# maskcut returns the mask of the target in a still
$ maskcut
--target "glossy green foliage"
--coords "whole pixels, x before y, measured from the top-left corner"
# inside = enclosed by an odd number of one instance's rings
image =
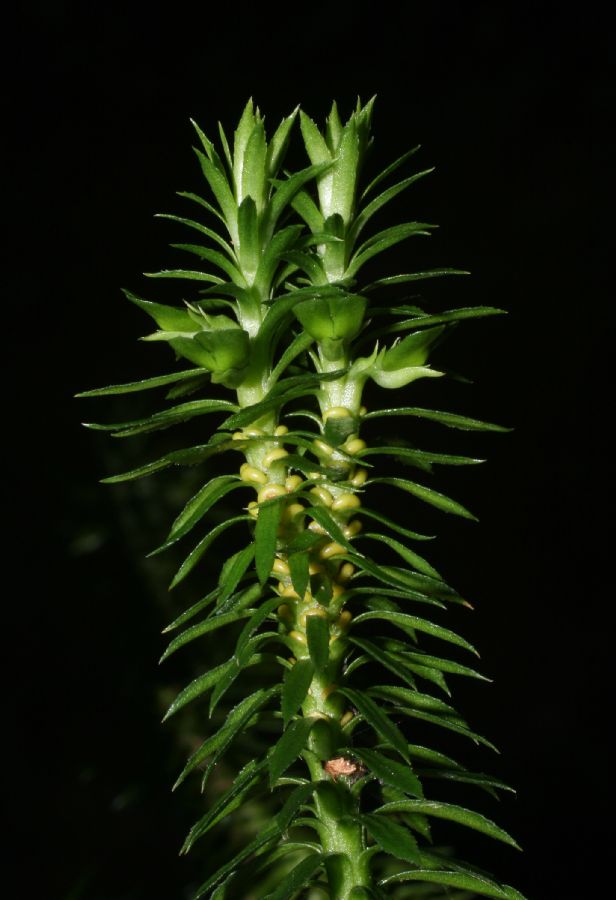
[[[167,404],[147,417],[89,427],[125,437],[156,432],[208,415],[209,436],[104,481],[129,481],[177,466],[198,467],[199,483],[153,554],[184,547],[171,587],[213,576],[214,586],[164,630],[173,634],[162,659],[203,640],[205,664],[169,707],[166,719],[194,704],[206,735],[179,775],[176,787],[199,771],[207,808],[186,839],[183,852],[259,798],[268,810],[266,825],[231,857],[214,863],[195,897],[241,897],[248,872],[252,895],[276,900],[307,896],[314,887],[336,900],[394,897],[401,884],[404,896],[466,898],[474,895],[516,900],[522,895],[433,845],[432,825],[440,841],[442,822],[464,827],[517,848],[515,840],[482,813],[432,796],[433,783],[470,786],[492,794],[510,789],[497,778],[467,769],[450,755],[449,744],[461,739],[494,748],[455,711],[450,676],[488,680],[467,663],[477,650],[446,621],[447,608],[471,606],[417,548],[433,538],[421,526],[422,505],[472,521],[475,514],[439,490],[433,467],[476,465],[482,459],[414,446],[421,419],[461,431],[503,432],[509,429],[450,412],[399,403],[365,410],[361,394],[370,379],[379,390],[400,390],[420,379],[444,375],[431,361],[445,339],[464,323],[501,314],[501,309],[479,306],[430,313],[407,302],[406,284],[468,273],[461,269],[437,268],[392,275],[385,266],[390,248],[431,235],[436,226],[421,221],[387,222],[388,205],[433,170],[407,171],[417,146],[368,180],[373,100],[342,120],[334,103],[323,130],[303,112],[293,111],[270,135],[258,109],[249,101],[230,140],[220,125],[216,144],[195,124],[204,195],[183,192],[198,217],[164,214],[175,230],[190,232],[191,242],[172,245],[197,260],[193,267],[165,269],[149,277],[183,281],[182,303],[167,305],[124,292],[157,326],[144,340],[171,348],[179,368],[157,377],[85,392],[84,398],[166,389]],[[217,765],[245,746],[250,754],[225,791],[210,797],[208,782]],[[306,166],[290,174],[284,167],[285,151],[293,136],[306,147]],[[409,514],[393,518],[378,506],[385,493],[409,501]],[[211,665],[207,648],[213,640],[225,652]],[[226,511],[211,525],[207,519],[224,501]],[[251,758],[256,733],[267,748]],[[227,473],[211,464],[229,458]],[[223,561],[215,572],[213,544]]]

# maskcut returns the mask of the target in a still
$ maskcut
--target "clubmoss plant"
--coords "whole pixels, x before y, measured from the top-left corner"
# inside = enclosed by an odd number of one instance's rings
[[[200,771],[203,788],[232,743],[267,720],[270,748],[247,763],[191,830],[182,849],[187,851],[223,819],[264,790],[270,792],[273,813],[266,827],[232,857],[216,866],[194,896],[239,897],[236,875],[251,859],[260,871],[284,863],[277,887],[266,889],[269,900],[306,896],[343,900],[394,896],[522,898],[517,891],[431,845],[430,820],[448,819],[516,847],[508,833],[476,811],[429,797],[434,779],[479,786],[491,793],[507,787],[496,778],[472,772],[439,749],[417,743],[414,726],[488,745],[451,707],[447,676],[483,678],[456,655],[476,652],[465,639],[429,616],[451,604],[469,605],[414,547],[429,539],[381,510],[381,492],[396,492],[460,517],[474,518],[464,506],[423,482],[435,465],[470,466],[482,460],[418,449],[400,438],[400,423],[423,418],[453,429],[499,432],[504,428],[452,413],[401,404],[366,410],[361,396],[369,380],[386,391],[399,391],[419,379],[443,376],[428,362],[432,350],[463,320],[496,315],[503,311],[489,307],[454,309],[432,315],[396,296],[396,288],[427,279],[467,273],[448,267],[365,280],[365,265],[398,243],[430,234],[435,225],[414,221],[373,230],[372,218],[431,169],[390,182],[419,148],[411,149],[365,185],[364,166],[371,143],[372,100],[342,122],[334,103],[323,132],[304,112],[293,111],[268,139],[261,114],[248,102],[230,145],[221,126],[218,150],[196,124],[197,153],[208,196],[184,193],[208,222],[166,215],[195,233],[198,242],[172,245],[197,257],[197,268],[159,271],[149,277],[188,281],[195,298],[178,306],[163,305],[125,292],[158,326],[145,340],[168,343],[182,367],[162,376],[87,392],[79,396],[101,396],[167,388],[171,404],[147,418],[100,427],[122,437],[153,432],[206,414],[216,422],[207,440],[104,480],[113,483],[144,477],[173,466],[200,466],[204,483],[180,512],[157,554],[186,538],[194,542],[172,581],[173,588],[221,556],[228,528],[246,536],[245,543],[222,563],[216,586],[165,629],[175,632],[164,658],[200,637],[228,646],[227,661],[204,671],[175,698],[166,716],[208,696],[210,716],[233,684],[243,697],[189,759],[177,783]],[[287,146],[300,129],[310,164],[293,174],[282,169]],[[209,530],[203,518],[221,499],[237,499],[237,512]],[[392,425],[392,440],[366,443],[364,424],[378,419],[379,431]],[[231,453],[229,472],[212,476],[208,460]],[[254,690],[259,670],[279,673],[271,682]],[[399,467],[393,476],[378,467],[384,456]],[[406,476],[409,466],[421,472],[420,481]]]

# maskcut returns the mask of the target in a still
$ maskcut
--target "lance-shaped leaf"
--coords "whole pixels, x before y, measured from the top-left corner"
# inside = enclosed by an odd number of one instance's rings
[[[391,163],[374,178],[363,191],[361,195],[362,201],[379,184],[393,173],[421,148],[419,144],[407,151]]]
[[[419,222],[411,222],[386,229],[373,236],[360,247],[353,257],[345,274],[352,277],[356,275],[365,263],[374,256],[410,237],[418,235],[428,236],[431,230],[437,226]]]
[[[169,534],[160,550],[164,549],[183,537],[191,530],[216,503],[231,491],[242,486],[247,486],[235,475],[221,475],[210,480],[189,500],[182,511],[173,523]]]
[[[408,829],[382,816],[371,814],[364,814],[360,819],[377,843],[385,853],[394,857],[411,863],[420,864],[421,857],[416,840]]]
[[[171,583],[170,588],[176,587],[179,583],[185,579],[199,561],[216,538],[220,536],[226,529],[240,522],[247,521],[253,521],[252,517],[248,515],[243,515],[234,517],[221,523],[210,531],[197,545],[189,554],[179,568]],[[224,591],[229,597],[234,588],[229,591],[228,586]],[[250,545],[253,547],[252,551],[254,555],[254,546]]]
[[[285,729],[299,708],[306,696],[314,674],[314,663],[309,659],[301,659],[296,662],[285,674],[282,690],[281,703],[281,710]]]
[[[232,668],[236,665],[236,661],[231,659],[196,678],[179,693],[167,711],[162,721],[164,722],[193,700],[197,699],[212,688],[216,688],[227,676]],[[264,654],[254,653],[248,660],[244,668],[259,664],[264,658]]]
[[[357,709],[366,722],[386,741],[393,746],[404,759],[409,762],[407,742],[398,728],[367,694],[348,687],[341,687],[336,690],[348,699]]]
[[[479,655],[473,646],[463,638],[452,631],[422,618],[404,613],[392,612],[385,610],[376,610],[362,613],[353,620],[354,626],[366,621],[376,619],[382,619],[388,621],[406,630],[411,629],[423,632],[461,647],[475,654]]]
[[[297,892],[303,887],[307,885],[315,873],[323,864],[323,860],[321,854],[317,853],[311,853],[302,860],[289,872],[285,874],[284,879],[280,885],[272,892],[267,894],[264,900],[289,900],[297,896]]]
[[[407,800],[388,803],[378,809],[378,813],[405,812],[417,813],[456,822],[514,847],[520,849],[516,841],[502,829],[493,822],[480,814],[462,807],[452,804],[426,800]]]
[[[434,171],[434,167],[432,167],[408,177],[400,182],[388,188],[362,208],[355,220],[351,229],[349,238],[353,245],[367,223],[379,210],[403,191],[405,190],[418,180]]]
[[[266,764],[264,760],[251,760],[237,775],[230,788],[223,793],[206,813],[191,829],[181,849],[180,853],[187,853],[198,839],[204,836],[210,829],[238,806],[252,789],[261,781]]]
[[[423,557],[406,547],[398,541],[390,537],[374,533],[366,532],[360,536],[364,539],[370,539],[378,541],[387,545],[403,559],[419,572],[436,579],[441,580],[441,576]]]
[[[174,785],[174,790],[184,781],[188,774],[200,765],[209,756],[228,746],[236,735],[241,732],[252,717],[259,710],[277,693],[280,687],[276,686],[269,689],[260,689],[244,698],[228,714],[222,727],[213,735],[205,740],[199,748],[191,756]]]
[[[379,417],[410,416],[427,419],[449,427],[461,430],[476,431],[508,432],[513,429],[495,424],[489,423],[453,413],[414,407],[403,407],[369,411],[364,417],[364,421]]]
[[[289,141],[291,130],[299,109],[298,105],[289,116],[283,119],[271,138],[267,151],[266,165],[268,177],[273,178],[277,175],[285,155]]]
[[[396,685],[376,685],[369,688],[370,695],[403,705],[406,704],[417,709],[440,713],[454,717],[459,721],[465,724],[461,718],[451,706],[438,698]]]
[[[84,423],[84,426],[94,430],[111,431],[113,437],[125,437],[161,430],[182,422],[187,421],[195,417],[235,409],[235,405],[228,401],[205,398],[200,400],[190,401],[159,412],[145,418],[121,423],[100,424]]]
[[[294,589],[300,598],[304,598],[310,582],[309,568],[310,564],[310,557],[308,552],[304,551],[300,552],[293,552],[288,555],[288,563],[292,584]]]
[[[371,292],[382,287],[393,286],[400,284],[450,275],[469,275],[470,271],[451,268],[439,268],[419,272],[383,277],[372,282],[363,290],[366,292]]]
[[[413,881],[432,883],[447,887],[454,887],[497,900],[526,900],[521,893],[506,885],[500,885],[486,877],[467,873],[437,869],[420,868],[398,873],[379,882],[383,886],[397,883]]]
[[[204,621],[190,627],[173,639],[161,657],[160,662],[162,662],[177,650],[186,644],[205,634],[212,632],[226,625],[231,624],[248,617],[252,615],[253,610],[241,610],[237,612],[233,612],[208,618]]]
[[[367,485],[380,483],[394,486],[443,511],[476,521],[478,518],[458,502],[439,492],[420,484],[404,479],[393,477],[379,477],[368,480]]]
[[[233,260],[235,257],[232,249],[228,242],[215,231],[194,220],[170,214],[157,214],[155,217],[177,222],[191,228],[208,237],[220,246],[229,256]]]
[[[202,368],[191,368],[191,369],[146,379],[140,381],[108,386],[78,393],[74,396],[77,398],[86,398],[100,396],[118,395],[149,390],[192,379],[200,375],[207,374],[209,370]]]
[[[415,687],[415,681],[411,673],[401,665],[396,657],[377,644],[366,639],[353,636],[349,641],[363,650],[368,657],[404,681],[412,687]],[[345,673],[347,677],[350,675],[352,663]]]
[[[278,498],[259,504],[259,512],[255,528],[255,558],[257,573],[261,584],[265,584],[271,574],[276,552],[278,530],[282,513],[283,498]]]
[[[290,724],[285,730],[282,736],[274,747],[268,759],[270,783],[272,788],[277,780],[297,758],[306,745],[311,730],[317,719],[310,717],[301,717]]]
[[[353,748],[353,754],[361,759],[369,769],[371,775],[386,784],[398,789],[411,796],[419,798],[423,798],[423,790],[420,780],[414,773],[410,765],[404,765],[376,751],[365,748]]]
[[[329,625],[327,619],[319,615],[309,615],[306,620],[306,632],[308,647],[311,659],[317,671],[323,671],[327,666],[329,659]]]

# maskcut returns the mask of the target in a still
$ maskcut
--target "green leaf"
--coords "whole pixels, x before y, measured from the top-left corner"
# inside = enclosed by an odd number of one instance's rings
[[[354,550],[353,546],[345,536],[341,528],[331,514],[325,507],[319,506],[312,506],[307,509],[308,515],[322,527],[333,540],[352,552]]]
[[[266,165],[267,173],[270,178],[276,177],[282,163],[289,141],[291,129],[296,118],[299,107],[296,107],[294,111],[287,117],[283,119],[271,138],[267,152],[267,161]]]
[[[418,235],[428,236],[431,230],[437,226],[419,222],[410,222],[386,229],[373,236],[360,247],[353,256],[345,274],[350,277],[354,277],[368,260],[387,249],[413,236]]]
[[[125,422],[100,425],[96,424],[85,423],[87,427],[93,430],[112,431],[114,437],[127,437],[163,429],[198,416],[221,412],[227,412],[236,408],[234,404],[221,400],[214,400],[205,398],[184,403],[156,413],[146,418]]]
[[[332,155],[320,131],[314,121],[300,109],[300,127],[306,150],[310,159],[313,164],[321,164],[332,160]]]
[[[353,747],[352,753],[364,762],[374,777],[387,784],[417,798],[423,798],[423,790],[420,780],[414,773],[410,765],[403,765],[376,751],[365,748],[357,748]]]
[[[218,210],[209,202],[200,196],[192,192],[179,191],[176,195],[190,200],[198,204],[212,214],[226,226],[226,220],[219,210]]]
[[[490,679],[477,672],[473,669],[453,661],[440,658],[426,654],[405,650],[405,655],[408,659],[418,663],[423,666],[431,667],[447,673],[474,678],[483,681],[490,682]]]
[[[259,504],[259,513],[255,527],[255,558],[257,573],[261,584],[265,584],[271,575],[276,551],[278,531],[281,517],[284,498],[278,498]]]
[[[217,201],[228,227],[232,237],[232,241],[235,243],[237,239],[236,224],[236,203],[233,194],[225,177],[207,158],[202,152],[197,149],[195,151],[198,157],[202,171]]]
[[[191,619],[214,601],[218,592],[216,588],[192,605],[177,617],[168,625],[162,631],[163,634],[170,632]]]
[[[466,771],[464,767],[452,758],[435,750],[415,744],[409,744],[408,747],[411,758],[417,760],[424,762],[428,762],[434,765],[446,767],[462,771]]]
[[[403,559],[418,571],[430,577],[441,580],[440,574],[422,557],[393,538],[375,533],[366,532],[359,536],[364,539],[370,539],[378,541],[387,545]]]
[[[242,802],[248,793],[261,779],[266,764],[264,760],[259,761],[251,760],[236,776],[231,787],[222,794],[212,806],[191,829],[180,852],[187,853],[198,839],[205,835],[211,828],[237,807],[238,801]]]
[[[294,589],[300,598],[304,598],[310,582],[309,568],[310,562],[310,556],[307,551],[291,553],[288,557],[288,563],[292,584]]]
[[[381,881],[379,885],[383,886],[400,882],[415,881],[433,883],[448,887],[453,887],[471,891],[477,894],[499,900],[526,900],[517,890],[505,885],[500,885],[486,877],[460,872],[421,868],[404,872],[400,872]]]
[[[282,808],[275,817],[276,822],[278,823],[282,831],[286,831],[289,825],[302,805],[311,797],[316,787],[315,783],[306,782],[299,785],[293,790],[285,802]]]
[[[407,704],[411,707],[452,716],[463,724],[463,720],[451,706],[438,698],[399,686],[393,685],[376,685],[369,688],[370,695],[397,703],[400,705]]]
[[[301,225],[291,225],[277,231],[264,248],[255,278],[254,284],[261,296],[269,294],[273,278],[280,263],[282,254],[294,246],[303,229]],[[260,331],[257,340],[262,336]],[[276,304],[281,299],[277,297]]]
[[[423,330],[437,326],[451,325],[465,320],[505,314],[505,310],[492,307],[474,307],[449,310],[439,314],[429,315],[421,313],[415,308],[402,307],[394,308],[380,307],[376,315],[397,315],[411,313],[412,317],[380,328],[374,329],[355,345],[356,350],[364,344],[384,335],[411,330],[418,334]]]
[[[411,629],[423,632],[461,647],[475,654],[479,655],[473,646],[463,638],[452,631],[422,618],[402,613],[383,610],[376,610],[362,613],[353,620],[354,626],[362,622],[375,619],[381,619],[389,621],[405,630]]]
[[[238,639],[234,653],[234,657],[238,658],[242,655],[244,650],[248,643],[249,639],[280,603],[280,597],[277,595],[262,603],[255,611],[253,611],[249,620],[245,625]]]
[[[188,280],[207,282],[218,285],[223,283],[223,279],[218,276],[211,275],[211,274],[194,270],[175,269],[173,270],[162,270],[158,272],[147,272],[143,274],[147,277],[154,278]]]
[[[193,896],[193,900],[198,900],[206,894],[219,882],[239,867],[238,866],[264,846],[278,839],[283,830],[275,821],[261,830],[256,838],[247,844],[235,855],[233,859],[221,867],[208,879],[201,885]]]
[[[317,671],[323,671],[327,666],[329,659],[329,624],[326,618],[319,615],[309,615],[306,620],[306,631],[308,646],[310,657]]]
[[[290,900],[297,895],[297,891],[306,885],[310,880],[314,874],[322,865],[322,858],[320,854],[316,853],[311,853],[301,861],[289,872],[285,874],[284,879],[277,888],[266,896],[265,900]]]
[[[209,716],[211,717],[218,703],[244,669],[253,664],[253,651],[261,644],[279,636],[274,632],[263,632],[249,639],[241,654],[236,653],[232,659],[232,664],[220,677],[210,697]],[[207,780],[214,764],[210,764],[204,776],[203,783]],[[276,685],[277,690],[281,689]]]
[[[361,649],[373,660],[389,671],[396,675],[412,687],[416,685],[413,677],[405,668],[400,666],[398,659],[387,651],[370,641],[352,636],[349,641]],[[349,674],[348,669],[346,674]]]
[[[323,230],[324,224],[324,219],[318,207],[306,191],[300,190],[296,195],[291,202],[292,207],[308,226],[312,233],[317,233]]]
[[[395,171],[420,149],[421,145],[418,144],[413,148],[407,151],[390,164],[383,170],[370,182],[361,195],[362,200],[379,184]]]
[[[180,223],[195,230],[208,237],[216,243],[234,260],[233,251],[228,242],[215,231],[191,219],[181,217],[171,214],[156,214],[155,218],[160,218]]]
[[[309,181],[326,172],[334,164],[330,161],[310,166],[292,175],[286,180],[274,182],[276,190],[270,202],[266,216],[266,226],[268,233],[272,234],[280,215],[293,200],[304,185]]]
[[[394,857],[411,863],[420,864],[421,859],[417,843],[410,831],[402,826],[393,822],[382,816],[371,814],[362,815],[360,820],[367,828],[374,839],[384,852]]]
[[[495,752],[499,752],[495,745],[477,733],[472,731],[458,720],[440,716],[419,710],[402,707],[397,707],[395,712],[402,715],[435,725],[436,726],[453,732],[469,739],[476,743],[481,744],[489,748]]]
[[[369,203],[359,212],[354,222],[350,232],[349,239],[352,246],[361,232],[370,219],[385,205],[399,194],[418,180],[434,171],[434,167],[432,167],[408,177],[400,182],[388,188]]]
[[[439,492],[420,484],[404,479],[393,477],[379,477],[373,478],[366,482],[366,486],[379,483],[394,486],[411,494],[424,502],[437,508],[445,512],[457,515],[471,520],[478,521],[476,517],[458,502]]]
[[[479,464],[485,462],[485,459],[474,458],[458,455],[446,454],[420,450],[403,446],[378,446],[366,448],[356,455],[362,462],[365,456],[374,455],[390,455],[409,462],[417,467],[427,471],[431,470],[432,464],[451,465],[458,466]]]
[[[161,663],[165,660],[177,650],[186,644],[203,635],[252,615],[253,610],[241,610],[238,612],[233,612],[209,618],[199,623],[188,628],[172,640],[160,659]]]
[[[251,515],[240,515],[227,520],[221,523],[211,530],[196,546],[189,554],[179,568],[170,585],[170,589],[176,587],[180,582],[184,580],[205,553],[216,538],[228,528],[240,522],[254,521]],[[233,589],[226,594],[229,596]],[[250,545],[253,549],[254,554],[254,545]]]
[[[257,271],[259,265],[261,249],[260,245],[256,202],[252,196],[246,196],[239,207],[238,214],[239,252],[239,258],[244,276],[248,273],[253,276]]]
[[[286,671],[282,688],[281,709],[285,730],[306,696],[314,674],[314,665],[310,659],[300,659]]]
[[[222,475],[211,479],[190,499],[172,525],[170,532],[160,550],[164,549],[187,534],[217,502],[233,490],[240,487],[247,487],[246,483],[241,481],[236,475]]]
[[[195,324],[186,308],[182,308],[172,307],[144,300],[126,289],[123,289],[124,296],[148,314],[156,323],[159,327],[164,330],[184,332],[191,332],[195,330]]]
[[[308,277],[313,284],[318,285],[324,284],[327,280],[327,276],[318,255],[298,250],[289,250],[284,254],[283,259],[299,269]]]
[[[424,535],[405,528],[384,515],[362,505],[358,513],[363,516],[367,516],[385,525],[394,531],[404,536],[414,540],[422,541],[433,540],[435,536],[429,535]]]
[[[85,398],[101,396],[118,395],[153,389],[189,379],[202,374],[209,374],[209,370],[202,368],[193,368],[191,369],[139,381],[118,385],[112,385],[79,393],[74,396],[77,398]]]
[[[316,720],[310,717],[301,717],[290,724],[285,730],[282,736],[274,747],[268,759],[270,784],[272,788],[277,780],[297,758],[306,745],[311,730]]]
[[[425,800],[407,800],[388,803],[378,809],[378,813],[393,812],[405,812],[418,813],[456,822],[514,847],[520,849],[516,841],[495,823],[476,812],[451,804]]]
[[[225,598],[224,602],[219,602],[212,614],[215,616],[223,614],[239,608],[243,609],[251,605],[262,596],[263,590],[262,586],[257,582]]]
[[[236,735],[242,732],[250,719],[259,710],[278,692],[280,687],[276,686],[268,689],[260,689],[241,700],[228,714],[222,727],[213,735],[205,740],[189,759],[174,786],[174,790],[184,781],[188,774],[200,765],[207,757],[228,746]]]
[[[255,553],[255,544],[251,543],[242,549],[233,557],[233,561],[224,574],[224,578],[219,581],[220,592],[218,600],[218,604],[223,604],[230,597],[254,559]]]
[[[458,770],[434,769],[423,769],[421,773],[423,777],[452,781],[474,785],[486,788],[495,788],[515,793],[515,790],[500,780],[486,774]],[[498,796],[492,789],[490,792],[493,796]]]
[[[370,411],[364,416],[364,420],[380,417],[405,416],[412,416],[431,420],[452,428],[463,430],[474,431],[508,432],[513,429],[502,426],[477,420],[453,413],[414,407],[403,407]]]
[[[336,692],[345,696],[358,711],[364,719],[381,737],[395,748],[405,761],[410,762],[406,740],[398,728],[376,704],[373,700],[363,693],[347,687],[339,687]]]
[[[185,688],[178,694],[173,702],[168,709],[162,721],[165,721],[190,702],[200,696],[216,684],[220,677],[232,663],[231,659],[197,677]]]
[[[384,277],[373,282],[363,289],[365,294],[379,288],[389,286],[395,286],[399,284],[411,282],[450,275],[467,275],[471,273],[466,270],[460,270],[453,268],[440,268],[413,273]]]
[[[242,164],[241,197],[245,199],[248,195],[255,201],[257,209],[261,210],[265,201],[266,169],[266,143],[264,126],[262,121],[256,121],[245,146]]]
[[[187,243],[173,243],[169,245],[175,249],[183,250],[212,263],[220,269],[236,284],[242,287],[246,287],[247,283],[242,273],[237,266],[232,263],[225,255],[217,251],[202,245]]]

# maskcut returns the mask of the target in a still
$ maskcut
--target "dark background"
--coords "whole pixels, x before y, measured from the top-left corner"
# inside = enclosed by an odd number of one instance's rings
[[[518,797],[484,809],[519,838],[525,854],[482,843],[480,862],[536,900],[588,896],[602,883],[592,867],[610,851],[603,818],[611,772],[605,735],[611,633],[605,622],[613,601],[608,562],[613,457],[609,444],[612,306],[601,276],[607,174],[613,150],[605,123],[615,99],[608,24],[591,2],[568,10],[559,3],[350,3],[254,4],[171,5],[42,2],[23,4],[20,18],[5,33],[8,150],[5,223],[16,240],[6,267],[7,345],[15,357],[6,382],[6,475],[16,547],[8,560],[16,581],[7,591],[6,655],[16,654],[4,687],[17,716],[7,736],[16,762],[9,771],[10,829],[29,862],[20,871],[24,892],[52,900],[172,900],[213,861],[177,859],[177,849],[196,807],[168,790],[182,755],[171,733],[159,726],[160,698],[183,680],[184,669],[159,670],[160,630],[182,601],[165,597],[157,570],[140,563],[182,501],[168,480],[160,487],[115,488],[100,486],[97,478],[154,456],[156,443],[118,443],[79,428],[80,419],[132,418],[143,401],[73,401],[75,391],[166,371],[169,360],[162,348],[134,343],[148,324],[119,294],[123,285],[156,299],[166,293],[138,274],[177,262],[165,243],[178,237],[151,213],[185,210],[174,190],[201,188],[188,120],[192,115],[213,135],[218,118],[231,131],[250,93],[273,123],[298,103],[320,121],[334,96],[347,114],[356,96],[377,93],[375,163],[382,165],[417,142],[424,144],[418,168],[435,163],[437,171],[395,207],[398,216],[441,223],[436,237],[408,251],[414,264],[468,267],[474,276],[425,287],[429,308],[488,303],[509,309],[509,317],[463,327],[442,358],[477,384],[417,388],[420,401],[516,426],[508,437],[435,434],[444,449],[477,451],[490,457],[483,469],[439,474],[437,483],[477,511],[482,525],[440,521],[439,563],[476,602],[478,612],[462,626],[482,652],[483,669],[496,679],[493,687],[460,690],[462,710],[502,749],[502,757],[478,762],[518,787]],[[390,271],[403,271],[409,262],[402,251]]]

